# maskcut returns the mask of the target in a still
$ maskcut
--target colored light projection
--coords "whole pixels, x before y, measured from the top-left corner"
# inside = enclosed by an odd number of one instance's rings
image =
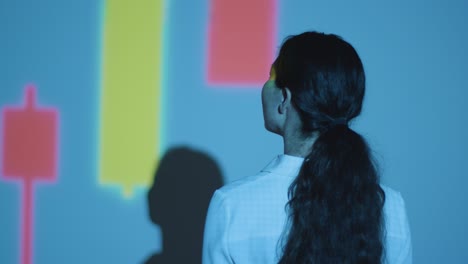
[[[208,53],[207,75],[208,83],[214,85],[235,84],[256,85],[261,84],[267,79],[270,66],[274,59],[275,49],[274,45],[276,34],[277,0],[238,0],[234,1],[218,0],[210,0],[210,6],[211,10],[210,15],[210,20],[208,32]]]
[[[20,258],[22,264],[30,264],[33,258],[34,212],[34,182],[39,180],[49,182],[55,182],[57,178],[58,136],[58,112],[53,108],[38,107],[36,104],[36,89],[34,85],[27,85],[25,91],[25,104],[21,107],[5,107],[2,113],[3,121],[2,125],[3,129],[2,146],[3,156],[2,165],[2,175],[7,180],[16,180],[22,183],[21,225]]]
[[[107,0],[105,4],[103,46],[100,123],[100,137],[99,182],[104,185],[116,185],[121,186],[125,197],[130,197],[133,193],[133,188],[139,186],[149,186],[155,169],[160,142],[161,86],[162,42],[164,7],[164,1],[158,0]]]

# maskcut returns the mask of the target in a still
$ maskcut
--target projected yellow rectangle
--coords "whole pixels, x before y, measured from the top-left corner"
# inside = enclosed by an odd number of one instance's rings
[[[135,186],[150,186],[160,143],[161,82],[163,19],[163,0],[106,0],[104,14],[102,65],[102,78],[101,91],[99,179],[100,184],[121,186],[126,197],[132,196]]]

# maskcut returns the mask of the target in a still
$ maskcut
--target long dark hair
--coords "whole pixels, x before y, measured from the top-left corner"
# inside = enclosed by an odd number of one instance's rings
[[[353,47],[338,36],[314,32],[307,32],[287,39],[282,46],[278,57],[274,64],[276,75],[276,85],[282,89],[288,88],[291,92],[291,102],[299,113],[302,123],[302,132],[306,135],[317,135],[310,153],[305,159],[298,176],[289,188],[289,201],[287,205],[289,212],[290,227],[287,234],[280,263],[328,263],[381,263],[384,251],[383,242],[383,205],[386,197],[379,183],[379,176],[373,159],[367,144],[363,137],[348,127],[348,122],[360,114],[365,91],[365,76],[361,60]]]

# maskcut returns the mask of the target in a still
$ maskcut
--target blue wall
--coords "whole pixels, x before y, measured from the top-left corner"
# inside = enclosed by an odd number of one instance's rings
[[[366,69],[368,89],[363,115],[355,122],[355,129],[367,137],[380,162],[384,183],[400,191],[405,199],[412,233],[415,263],[462,263],[468,259],[467,197],[468,175],[464,167],[468,162],[468,116],[463,104],[468,98],[465,78],[468,74],[468,1],[404,1],[378,2],[369,0],[349,1],[279,1],[277,47],[285,36],[308,30],[316,30],[340,34],[358,50]],[[97,132],[103,2],[90,0],[72,1],[47,0],[39,1],[0,1],[0,106],[20,104],[25,83],[35,82],[40,88],[38,100],[44,104],[56,107],[60,112],[60,150],[58,180],[56,184],[37,184],[35,196],[34,263],[139,263],[154,251],[161,250],[161,232],[148,218],[144,189],[131,199],[124,199],[114,191],[100,187],[97,182]],[[275,155],[282,152],[282,140],[264,130],[261,111],[260,86],[250,89],[220,88],[212,87],[205,82],[206,35],[209,1],[168,0],[166,31],[166,67],[164,105],[164,146],[187,145],[208,153],[216,160],[222,169],[225,182],[256,173]],[[0,179],[0,263],[19,263],[20,185]]]

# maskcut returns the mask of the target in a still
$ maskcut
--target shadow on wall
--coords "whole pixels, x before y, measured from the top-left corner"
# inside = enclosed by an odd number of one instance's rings
[[[212,195],[216,189],[222,186],[222,176],[220,168],[214,160],[206,154],[186,147],[177,147],[169,150],[163,157],[155,174],[153,184],[148,193],[148,202],[149,214],[152,222],[160,226],[162,233],[162,252],[153,254],[144,262],[147,264],[184,263],[201,263],[203,235],[205,219],[209,203]]]

